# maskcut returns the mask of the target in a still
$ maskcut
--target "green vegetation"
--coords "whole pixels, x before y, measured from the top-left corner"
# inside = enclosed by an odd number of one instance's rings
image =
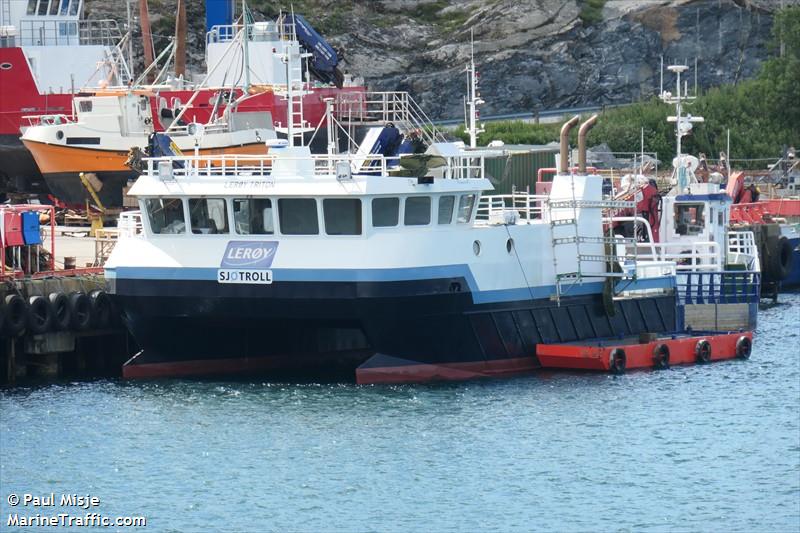
[[[800,146],[800,7],[789,7],[776,14],[773,27],[773,41],[774,57],[765,62],[758,77],[735,85],[727,85],[706,91],[685,108],[685,112],[705,118],[705,123],[695,125],[692,133],[683,139],[685,153],[706,153],[709,158],[715,158],[718,153],[726,148],[727,130],[730,129],[732,157],[737,159],[760,158],[777,156],[785,145]],[[674,109],[655,98],[623,107],[610,109],[604,112],[589,137],[589,146],[605,142],[616,152],[634,152],[640,150],[640,136],[643,127],[645,151],[658,153],[662,160],[668,160],[675,151],[674,124],[666,123],[666,118]],[[558,140],[559,125],[532,124],[518,121],[486,124],[486,131],[479,138],[482,145],[497,138],[507,143],[542,144]],[[467,137],[462,128],[455,133],[466,141]],[[781,42],[784,52],[780,56]]]
[[[580,3],[581,9],[579,16],[585,25],[591,25],[599,22],[603,20],[602,12],[606,0],[584,0]]]

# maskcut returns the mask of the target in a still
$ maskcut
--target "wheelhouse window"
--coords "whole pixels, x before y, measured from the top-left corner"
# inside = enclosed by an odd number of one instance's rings
[[[362,232],[362,222],[361,201],[358,199],[323,199],[323,206],[325,229],[326,234],[331,235],[360,235]]]
[[[319,225],[316,200],[312,198],[285,198],[278,200],[278,207],[281,233],[288,235],[314,235],[319,234]]]
[[[151,230],[155,234],[182,234],[186,232],[186,225],[183,204],[181,198],[149,198],[144,201],[145,209],[147,215]]]
[[[471,194],[469,195],[462,195],[459,200],[458,214],[457,223],[468,223],[471,219],[472,213],[475,201],[475,194]]]
[[[397,226],[399,222],[399,198],[374,198],[372,201],[372,225],[375,227],[390,227]]]
[[[455,197],[451,195],[441,196],[438,202],[438,224],[451,224],[454,209]]]
[[[189,200],[190,221],[193,234],[220,234],[229,232],[226,201],[221,198],[194,198]]]
[[[248,235],[265,235],[274,234],[274,219],[272,203],[272,199],[254,198],[249,199],[233,199],[234,230],[237,234]]]
[[[703,232],[705,225],[704,208],[704,204],[675,204],[674,209],[674,219],[675,233],[678,235],[697,235]]]
[[[424,225],[429,225],[431,218],[431,198],[427,196],[410,196],[405,200],[404,221],[405,226]]]

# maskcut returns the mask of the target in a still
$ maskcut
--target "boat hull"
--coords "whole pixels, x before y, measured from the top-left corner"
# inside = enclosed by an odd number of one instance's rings
[[[111,278],[115,302],[124,310],[125,319],[142,352],[122,370],[127,378],[223,374],[246,374],[284,370],[303,372],[312,369],[327,371],[372,371],[388,365],[402,368],[406,382],[410,371],[416,381],[455,379],[527,372],[539,368],[534,349],[540,342],[562,342],[676,330],[675,296],[665,295],[614,301],[612,316],[604,306],[601,293],[562,298],[560,306],[548,298],[475,304],[470,292],[454,291],[454,287],[467,287],[467,281],[457,277],[397,282],[283,282],[270,285],[227,285],[213,281],[137,280]]]

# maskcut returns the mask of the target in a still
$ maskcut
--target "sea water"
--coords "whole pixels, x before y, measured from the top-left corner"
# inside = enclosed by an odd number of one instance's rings
[[[8,530],[9,517],[69,515],[84,519],[145,517],[148,531],[586,531],[800,531],[800,295],[781,295],[782,304],[761,311],[752,359],[623,375],[548,373],[513,379],[425,385],[381,386],[300,383],[178,380],[154,382],[100,381],[0,390],[0,530]]]

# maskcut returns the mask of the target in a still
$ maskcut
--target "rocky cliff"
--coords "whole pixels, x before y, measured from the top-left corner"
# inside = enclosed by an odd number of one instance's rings
[[[305,15],[334,46],[343,50],[347,71],[364,77],[370,88],[377,90],[408,90],[434,118],[460,118],[463,114],[462,98],[466,83],[464,68],[469,59],[471,29],[474,33],[475,54],[481,76],[481,92],[486,101],[482,114],[525,113],[554,108],[622,103],[648,97],[658,92],[660,61],[698,63],[697,83],[701,89],[753,76],[767,55],[773,13],[781,3],[775,0],[354,0],[294,0],[294,10]],[[204,1],[188,1],[190,63],[196,71],[203,71]],[[176,0],[149,0],[154,34],[166,36],[172,32]],[[86,0],[87,12],[93,18],[108,16],[124,19],[124,3]],[[257,19],[273,17],[281,7],[289,8],[290,2],[249,1]],[[165,43],[165,38],[157,38],[156,48]],[[799,0],[782,0],[786,5]]]

